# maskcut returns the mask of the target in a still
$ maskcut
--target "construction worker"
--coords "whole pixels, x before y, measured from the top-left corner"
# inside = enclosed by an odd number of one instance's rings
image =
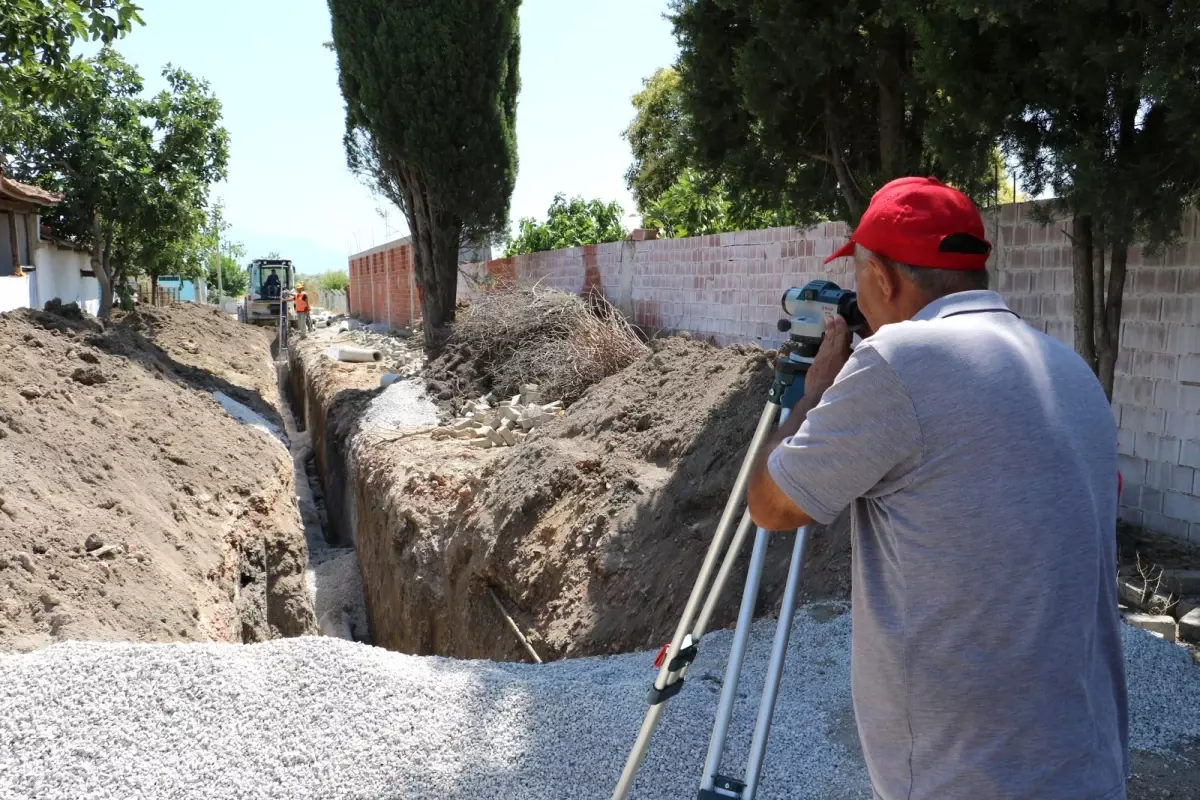
[[[295,295],[294,299],[298,330],[301,339],[305,339],[308,333],[310,308],[307,294],[302,283],[297,283],[295,287]]]
[[[876,192],[849,242],[828,259],[853,258],[860,306],[869,324],[868,337],[851,352],[851,335],[841,317],[833,319],[805,382],[805,394],[760,457],[748,491],[751,516],[768,531],[831,522],[847,506],[852,508],[852,694],[860,738],[876,798],[883,800],[1124,800],[1128,769],[1126,692],[1116,585],[1117,437],[1112,411],[1097,378],[1074,350],[1024,323],[987,284],[988,243],[979,213],[967,196],[933,179],[904,177]]]

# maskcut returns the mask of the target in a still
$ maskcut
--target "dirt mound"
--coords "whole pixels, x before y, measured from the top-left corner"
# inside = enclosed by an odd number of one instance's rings
[[[274,370],[265,333],[188,303],[167,308],[138,310],[104,326],[70,306],[0,315],[0,584],[0,649],[32,649],[60,639],[252,641],[316,630],[303,584],[304,541],[292,500],[292,471],[285,450],[227,415],[209,393],[218,390],[277,422]]]
[[[490,451],[454,455],[455,443],[412,443],[407,453],[426,464],[397,469],[398,452],[383,447],[364,451],[363,475],[374,497],[388,496],[389,540],[372,556],[363,549],[364,573],[374,558],[387,562],[392,591],[373,588],[377,607],[387,604],[389,630],[375,633],[377,643],[411,652],[521,659],[521,649],[499,621],[487,589],[494,589],[547,658],[633,650],[658,645],[673,632],[761,413],[772,375],[772,354],[755,348],[718,349],[683,337],[652,342],[652,353],[587,390],[565,415],[535,432],[525,444],[495,455]],[[842,525],[816,534],[803,584],[808,597],[845,597],[849,588],[849,542]],[[772,610],[781,593],[792,536],[776,535],[759,604],[760,614]],[[734,621],[750,547],[746,547],[714,622],[727,626]],[[443,447],[437,460],[421,450],[436,444]],[[462,459],[476,459],[474,475]]]

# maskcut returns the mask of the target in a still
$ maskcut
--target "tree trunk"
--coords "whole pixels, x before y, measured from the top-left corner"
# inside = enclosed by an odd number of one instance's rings
[[[862,195],[846,164],[838,129],[839,117],[835,110],[831,94],[827,90],[825,100],[824,121],[827,135],[829,155],[839,185],[840,193],[848,209],[852,224],[856,225],[865,209],[867,199]]]
[[[104,246],[104,235],[102,218],[98,209],[93,209],[91,222],[92,226],[92,235],[91,268],[100,285],[101,292],[98,318],[105,320],[110,320],[113,306],[113,285],[108,268],[107,257]]]
[[[1097,372],[1097,358],[1094,334],[1096,327],[1094,296],[1096,290],[1093,263],[1094,254],[1091,216],[1076,215],[1072,222],[1073,278],[1073,299],[1074,345],[1076,351],[1085,361],[1093,371]]]
[[[412,233],[414,265],[414,271],[421,300],[423,330],[427,347],[435,345],[445,328],[454,321],[457,287],[457,264],[462,227],[461,223],[448,216],[429,196],[423,180],[414,170],[408,170],[398,182],[404,195],[406,212]]]
[[[1096,372],[1107,397],[1111,403],[1115,374],[1115,364],[1119,354],[1120,323],[1122,311],[1123,291],[1125,283],[1129,243],[1125,242],[1114,242],[1111,251],[1104,313],[1096,330],[1097,366]]]
[[[150,285],[151,305],[158,306],[158,274],[155,272],[150,272]]]
[[[903,84],[904,54],[903,33],[891,29],[884,35],[885,40],[879,57],[880,61],[876,79],[879,94],[878,119],[880,168],[884,183],[902,175],[906,167],[905,144],[905,109]]]

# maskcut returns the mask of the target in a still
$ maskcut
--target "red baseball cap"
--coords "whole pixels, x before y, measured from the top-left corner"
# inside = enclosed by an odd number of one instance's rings
[[[933,178],[907,177],[891,181],[876,192],[848,242],[826,259],[825,263],[841,257],[853,256],[856,244],[894,261],[916,267],[967,271],[984,270],[992,247],[986,239],[982,219],[974,203],[965,195]]]

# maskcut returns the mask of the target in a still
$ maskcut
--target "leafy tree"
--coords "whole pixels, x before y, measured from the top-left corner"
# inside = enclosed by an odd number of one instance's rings
[[[517,167],[515,120],[519,64],[518,0],[329,0],[343,95],[347,106],[346,146],[349,166],[404,212],[413,240],[415,274],[422,294],[423,319],[427,337],[454,318],[459,244],[461,240],[482,241],[506,229]]]
[[[108,317],[113,305],[114,272],[131,275],[130,255],[139,250],[138,201],[144,191],[151,140],[142,122],[142,78],[118,54],[106,48],[83,69],[72,72],[63,88],[63,102],[23,109],[23,116],[12,126],[20,135],[9,139],[13,154],[10,165],[15,175],[63,193],[66,199],[42,218],[56,234],[92,246],[92,268],[101,286],[100,316]]]
[[[1118,347],[1122,304],[1130,245],[1142,240],[1151,252],[1176,239],[1184,212],[1200,195],[1200,6],[1194,3],[1075,0],[1053,3],[1031,2],[980,3],[949,0],[912,14],[919,40],[929,53],[924,66],[958,112],[957,124],[988,128],[1000,124],[1008,150],[1017,161],[1023,184],[1036,195],[1050,189],[1054,196],[1051,214],[1070,214],[1074,259],[1074,330],[1076,350],[1090,363],[1111,398]]]
[[[175,275],[194,280],[207,273],[211,249],[207,207],[210,186],[226,177],[228,158],[228,133],[221,125],[221,103],[211,92],[208,83],[169,65],[163,72],[169,86],[144,105],[145,113],[150,121],[153,142],[144,195],[138,209],[142,243],[141,263],[155,288],[160,275]]]
[[[249,273],[242,267],[239,257],[225,253],[225,244],[222,244],[222,252],[220,256],[221,272],[221,287],[226,297],[240,297],[246,294],[249,287]],[[211,294],[218,285],[216,268],[213,262],[209,260],[206,281]]]
[[[281,259],[280,251],[274,250],[268,253],[264,258],[271,259]]]
[[[623,133],[633,152],[634,161],[626,173],[625,178],[639,212],[646,213],[651,204],[677,183],[681,174],[688,166],[688,144],[685,130],[689,119],[683,108],[683,94],[681,78],[675,68],[660,68],[649,78],[643,81],[644,89],[633,96],[633,104],[636,110],[635,118]]]
[[[38,102],[65,91],[62,82],[68,73],[81,70],[84,63],[71,58],[70,48],[78,40],[99,40],[107,44],[127,34],[134,24],[142,24],[139,7],[128,0],[0,0],[0,99],[11,101]]]
[[[505,257],[529,253],[576,247],[585,245],[622,240],[629,234],[622,224],[623,210],[616,202],[605,203],[597,199],[586,201],[581,197],[576,197],[568,201],[563,193],[555,196],[548,210],[546,222],[541,223],[532,218],[523,218],[518,222],[518,235],[509,240],[505,249]]]
[[[225,234],[232,226],[225,218],[225,207],[223,201],[217,200],[211,204],[209,224],[204,236],[204,244],[206,252],[205,260],[207,272],[206,281],[212,297],[217,300],[217,295],[211,293],[219,288],[226,296],[238,297],[244,295],[248,288],[249,280],[248,272],[241,267],[241,260],[246,256],[246,249],[243,243],[229,238]],[[220,266],[220,281],[218,281],[218,262]]]
[[[669,187],[655,200],[649,203],[643,215],[643,226],[659,229],[666,238],[679,238],[735,231],[785,226],[791,224],[792,212],[787,208],[771,211],[740,209],[730,200],[728,192],[722,183],[709,184],[693,169],[684,169],[674,184]]]
[[[923,80],[922,50],[915,45],[913,25],[898,13],[906,7],[895,0],[868,0],[847,4],[818,3],[811,0],[673,0],[671,17],[680,49],[678,68],[694,146],[694,167],[722,177],[730,194],[747,208],[792,208],[798,223],[836,217],[856,223],[873,191],[888,180],[905,174],[935,174],[979,197],[991,189],[988,163],[990,131],[973,127],[941,124],[945,102],[936,84]]]
[[[180,70],[164,70],[170,88],[151,100],[141,98],[143,84],[135,69],[107,47],[66,81],[64,101],[26,106],[19,115],[4,114],[7,130],[16,132],[10,165],[16,175],[63,193],[66,200],[43,218],[57,234],[91,246],[93,269],[101,285],[100,317],[110,316],[115,288],[125,289],[129,280],[144,270],[154,278],[167,273],[193,277],[203,273],[205,257],[204,210],[209,185],[224,176],[228,137],[218,125],[220,106],[203,84]]]
[[[349,285],[349,277],[346,271],[342,270],[332,270],[324,273],[318,277],[317,284],[320,289],[327,291],[345,291]]]

